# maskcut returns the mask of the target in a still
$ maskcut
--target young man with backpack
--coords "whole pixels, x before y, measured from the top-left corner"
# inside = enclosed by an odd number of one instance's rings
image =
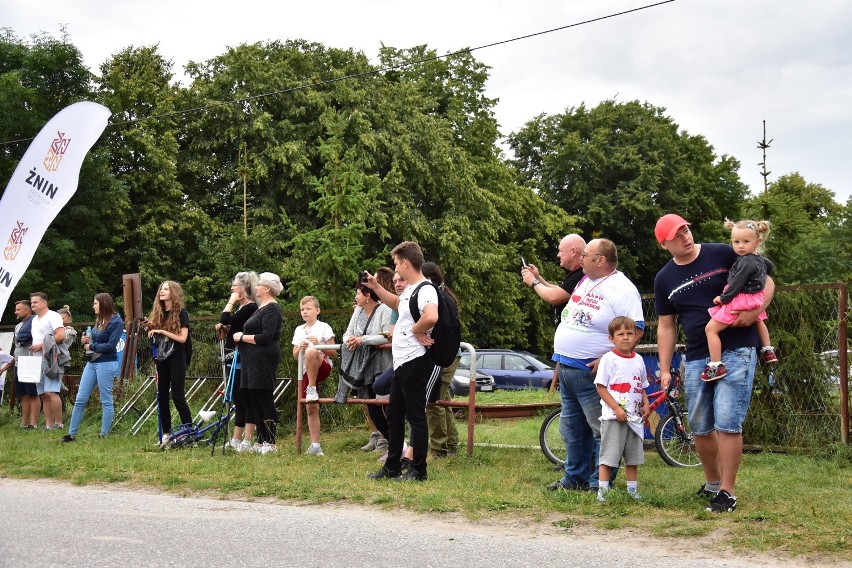
[[[437,289],[432,285],[420,286],[428,281],[422,273],[423,252],[416,242],[406,241],[394,247],[391,253],[396,272],[409,284],[399,297],[380,286],[373,275],[367,275],[366,286],[375,291],[384,303],[399,312],[399,318],[394,328],[392,339],[392,348],[394,375],[391,381],[390,396],[387,411],[389,436],[388,454],[384,467],[367,477],[371,479],[393,479],[397,481],[427,481],[426,457],[428,448],[426,409],[427,389],[430,383],[436,383],[440,375],[440,369],[426,349],[436,342],[428,335],[439,319],[439,303]],[[406,418],[411,426],[411,440],[414,451],[411,467],[405,474],[401,474],[401,461]],[[416,306],[420,314],[416,321],[409,302],[416,291],[417,295]]]

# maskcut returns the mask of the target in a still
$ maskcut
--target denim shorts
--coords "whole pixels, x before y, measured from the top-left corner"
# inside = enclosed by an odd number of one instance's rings
[[[38,394],[41,395],[47,393],[59,393],[61,389],[61,375],[54,379],[52,379],[45,375],[43,375],[41,381],[36,385]]]
[[[726,376],[716,381],[706,382],[701,380],[700,376],[710,358],[686,361],[684,387],[687,400],[690,427],[695,435],[702,436],[716,431],[735,434],[741,432],[750,403],[757,357],[755,347],[744,347],[725,351],[722,355],[722,361],[727,370]]]

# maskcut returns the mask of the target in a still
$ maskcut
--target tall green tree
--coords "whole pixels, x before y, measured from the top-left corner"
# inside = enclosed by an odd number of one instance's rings
[[[728,156],[718,157],[704,137],[681,131],[673,119],[665,115],[665,109],[648,103],[604,101],[592,109],[582,104],[560,114],[537,116],[508,138],[515,157],[510,161],[518,171],[518,182],[534,189],[544,197],[577,218],[584,238],[607,237],[619,246],[621,267],[643,291],[651,290],[654,276],[667,258],[655,240],[653,232],[656,220],[665,213],[677,212],[692,222],[694,231],[704,240],[722,239],[721,225],[725,217],[736,216],[748,190],[738,177],[739,162]]]
[[[852,258],[849,240],[851,228],[849,224],[849,204],[845,206],[835,202],[835,193],[819,184],[808,182],[798,171],[781,177],[769,185],[766,191],[748,200],[743,206],[743,217],[764,220],[771,222],[771,232],[766,244],[767,256],[776,264],[775,281],[786,284],[796,284],[835,281],[848,281],[852,273]]]
[[[121,279],[115,277],[118,256],[115,251],[122,240],[122,228],[127,216],[127,202],[108,165],[108,153],[99,141],[84,161],[77,191],[47,230],[33,261],[19,282],[12,298],[26,298],[29,292],[39,290],[47,293],[54,307],[67,304],[78,314],[91,314],[91,298],[99,291],[120,292]],[[91,74],[83,64],[82,55],[64,33],[59,39],[45,33],[23,40],[5,27],[0,34],[0,141],[33,138],[50,118],[65,107],[81,100],[92,99]],[[30,142],[26,140],[21,143],[0,145],[0,175],[2,192]],[[9,305],[3,315],[3,321],[13,320],[13,306]]]

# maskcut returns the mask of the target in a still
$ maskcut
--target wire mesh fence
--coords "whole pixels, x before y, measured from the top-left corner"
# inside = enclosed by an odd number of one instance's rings
[[[758,364],[752,401],[744,429],[744,443],[754,445],[788,447],[817,447],[848,440],[848,401],[841,400],[841,380],[849,384],[848,361],[841,351],[844,345],[849,349],[846,328],[848,317],[845,284],[779,286],[769,310],[767,324],[780,360],[772,373],[764,364]],[[193,410],[215,390],[223,376],[218,336],[214,328],[218,316],[191,318],[193,353],[187,376],[207,378],[191,405]],[[154,372],[149,341],[143,337],[137,349],[137,372],[116,389],[116,405],[119,409],[123,399],[136,391]],[[281,360],[277,377],[296,379],[297,361],[293,358],[291,341],[294,329],[303,322],[297,313],[288,311],[285,315],[281,336]],[[361,409],[346,405],[322,405],[321,414],[324,425],[332,427],[360,420]],[[349,321],[352,310],[324,310],[320,318],[331,326],[339,343]],[[656,314],[653,295],[643,295],[643,307],[648,327],[642,343],[656,343]],[[279,403],[280,421],[286,428],[293,425],[295,418],[295,387],[287,391]],[[70,376],[79,376],[84,364],[81,349],[73,349]],[[333,372],[324,386],[326,396],[333,396],[337,386],[337,373]],[[81,334],[89,322],[73,324]],[[152,391],[142,402],[154,400]],[[11,331],[11,326],[2,326],[0,331]],[[844,360],[848,368],[840,368]]]
[[[848,428],[848,403],[841,400],[841,380],[848,382],[848,360],[846,372],[840,369],[842,342],[849,349],[845,331],[849,315],[845,300],[846,288],[841,284],[784,286],[778,288],[768,312],[767,327],[780,360],[773,370],[760,362],[756,371],[752,401],[744,428],[744,443],[763,446],[816,447],[847,440],[843,430]],[[643,306],[647,322],[657,322],[653,295],[644,295]],[[656,343],[656,327],[651,325],[643,342]],[[842,424],[842,416],[846,416],[846,424]]]

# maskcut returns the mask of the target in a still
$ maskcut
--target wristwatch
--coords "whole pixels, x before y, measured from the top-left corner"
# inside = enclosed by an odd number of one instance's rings
[[[536,278],[531,283],[531,288],[536,288],[534,287],[538,285],[542,282],[540,280]]]

